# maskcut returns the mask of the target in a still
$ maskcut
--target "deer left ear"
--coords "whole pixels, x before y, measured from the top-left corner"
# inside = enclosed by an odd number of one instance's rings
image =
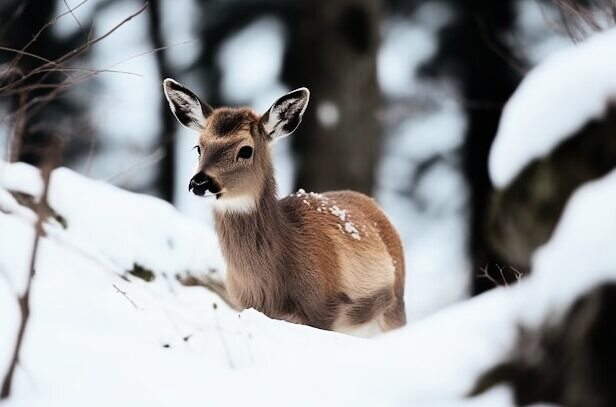
[[[279,98],[261,118],[261,122],[269,137],[272,141],[290,134],[299,126],[309,101],[310,93],[308,89],[304,87],[295,90]]]
[[[196,131],[203,131],[207,117],[214,111],[209,105],[203,102],[192,92],[187,88],[173,79],[168,78],[163,81],[163,89],[171,110],[179,122],[186,127]]]

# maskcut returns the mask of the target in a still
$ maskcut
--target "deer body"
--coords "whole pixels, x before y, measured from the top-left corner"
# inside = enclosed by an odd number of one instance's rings
[[[301,191],[278,200],[269,143],[274,139],[291,133],[299,124],[308,101],[308,90],[300,89],[282,97],[261,117],[248,109],[210,108],[177,82],[165,80],[165,93],[180,123],[199,131],[200,168],[188,187],[197,195],[204,195],[208,192],[217,197],[214,206],[215,222],[221,248],[227,264],[227,288],[231,297],[239,308],[254,308],[271,317],[331,330],[350,332],[368,324],[376,324],[383,331],[404,325],[406,321],[404,307],[404,263],[402,247],[397,232],[374,201],[365,195],[350,191],[340,191],[317,194]]]

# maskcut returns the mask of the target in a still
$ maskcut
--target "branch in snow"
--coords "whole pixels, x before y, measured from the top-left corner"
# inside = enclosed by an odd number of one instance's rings
[[[57,163],[59,154],[59,145],[53,143],[47,156],[50,157],[41,170],[41,176],[43,179],[43,193],[36,207],[37,220],[35,226],[35,237],[30,261],[28,278],[26,287],[24,291],[17,299],[19,306],[21,317],[16,340],[9,367],[5,375],[0,392],[0,399],[7,399],[10,395],[15,370],[19,361],[19,357],[30,313],[30,295],[32,283],[36,270],[36,261],[41,237],[44,235],[43,225],[45,221],[47,212],[46,211],[49,188],[49,184],[51,172]]]
[[[116,291],[127,299],[134,308],[138,310],[140,309],[132,299],[128,296],[126,292],[122,290],[114,284],[112,284]]]

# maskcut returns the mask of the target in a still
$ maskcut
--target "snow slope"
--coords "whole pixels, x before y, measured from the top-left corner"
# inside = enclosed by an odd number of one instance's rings
[[[281,405],[300,396],[305,405],[403,405],[439,406],[476,405],[498,406],[511,405],[509,389],[501,387],[476,399],[464,399],[479,374],[503,359],[514,350],[517,329],[521,326],[537,328],[549,318],[559,318],[575,299],[601,282],[616,281],[616,253],[613,249],[616,233],[616,171],[602,179],[586,185],[576,192],[569,203],[553,239],[538,251],[533,262],[533,275],[513,287],[497,289],[447,309],[403,329],[366,343],[357,354],[357,349],[327,350],[318,358],[307,358],[301,366],[290,366],[285,363],[274,369],[255,366],[231,375],[222,375],[215,378],[211,400],[221,403],[238,404],[251,400]],[[224,390],[236,383],[242,383],[243,392],[229,394]],[[315,391],[306,393],[307,386]]]
[[[502,387],[473,400],[464,398],[479,374],[503,358],[513,348],[517,327],[521,324],[533,326],[562,311],[577,296],[601,281],[616,278],[616,255],[607,246],[616,239],[616,172],[579,190],[570,201],[553,239],[535,255],[533,276],[514,287],[497,289],[380,338],[366,340],[269,319],[253,309],[237,314],[204,288],[180,286],[174,276],[187,271],[196,274],[223,267],[212,231],[181,216],[166,203],[87,179],[63,168],[53,172],[50,200],[52,208],[66,220],[67,228],[49,221],[37,261],[31,301],[32,311],[10,406],[62,405],[237,405],[241,404],[360,405],[511,405],[509,390]],[[0,165],[0,370],[6,370],[19,316],[14,293],[23,290],[33,238],[33,212],[17,203],[8,190],[38,195],[42,186],[36,169],[20,163]],[[136,261],[156,274],[150,283],[126,273]]]
[[[264,367],[276,359],[293,360],[296,349],[301,348],[303,356],[319,354],[323,347],[330,349],[353,347],[360,339],[271,320],[252,310],[237,314],[210,292],[200,287],[185,287],[176,282],[176,275],[189,272],[195,275],[224,269],[213,231],[178,214],[169,204],[157,199],[120,190],[107,184],[86,179],[67,169],[59,169],[53,172],[49,201],[52,208],[66,220],[67,230],[53,220],[46,225],[47,236],[41,242],[31,300],[32,314],[28,325],[21,364],[17,372],[12,405],[108,405],[121,401],[121,405],[164,405],[185,401],[189,406],[209,399],[203,385],[208,378],[222,371],[257,364]],[[6,371],[20,315],[14,294],[24,290],[33,239],[34,212],[18,204],[8,190],[38,196],[43,188],[37,169],[20,163],[10,165],[0,163],[0,332],[0,372]],[[154,281],[148,282],[127,273],[136,263],[154,273]],[[303,343],[306,331],[317,331],[313,341]]]

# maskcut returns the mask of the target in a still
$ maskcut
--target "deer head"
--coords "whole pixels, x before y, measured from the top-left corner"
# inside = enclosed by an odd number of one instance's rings
[[[199,133],[198,143],[195,147],[199,156],[198,170],[189,182],[189,190],[198,196],[215,195],[217,207],[241,212],[251,210],[255,205],[267,182],[273,182],[273,175],[270,145],[273,141],[291,134],[299,125],[309,100],[309,91],[305,88],[299,88],[281,97],[261,116],[247,108],[229,108],[225,107],[214,109],[202,101],[191,91],[172,79],[165,79],[163,83],[164,92],[173,113],[181,124]]]

